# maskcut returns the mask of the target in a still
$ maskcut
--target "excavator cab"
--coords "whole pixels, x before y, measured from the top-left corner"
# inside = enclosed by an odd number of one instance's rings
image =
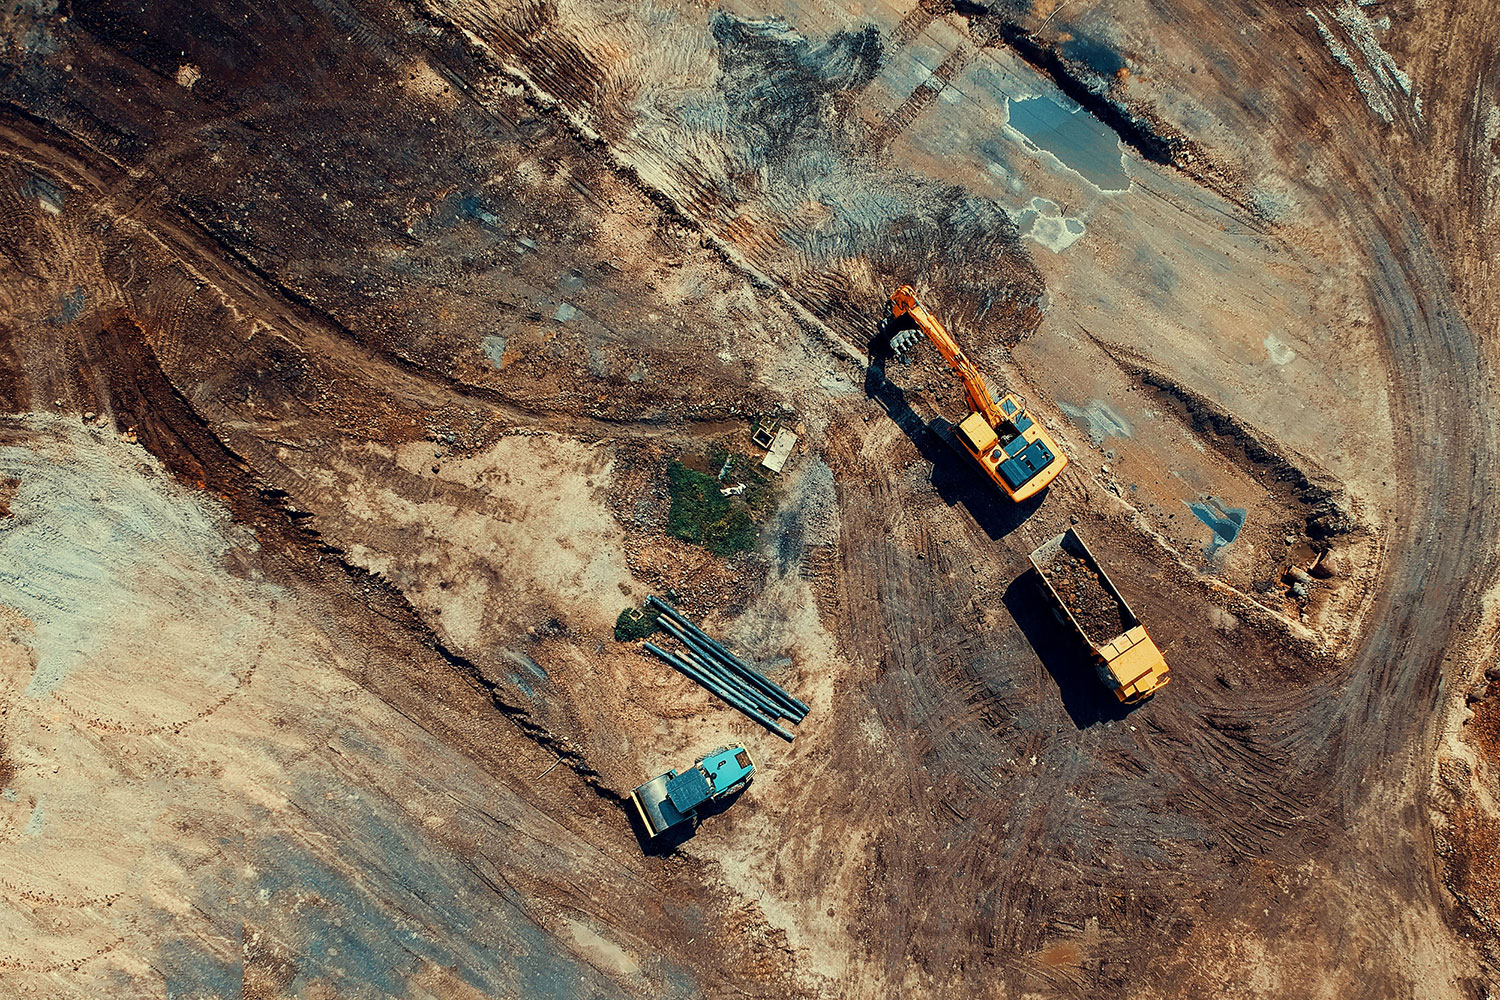
[[[982,414],[973,412],[956,427],[958,440],[991,478],[996,480],[1008,494],[1029,496],[1044,487],[1066,463],[1066,458],[1058,462],[1058,456],[1038,432],[1027,434],[1036,424],[1018,408],[1018,420],[1003,420],[999,428],[991,427]],[[1044,476],[1044,481],[1033,486],[1036,480]]]
[[[1001,443],[996,429],[991,427],[980,413],[972,413],[957,426],[959,438],[976,459],[985,455]]]

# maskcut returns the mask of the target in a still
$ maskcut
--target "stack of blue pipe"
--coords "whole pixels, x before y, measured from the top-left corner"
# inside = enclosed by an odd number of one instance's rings
[[[732,706],[787,741],[794,740],[794,734],[778,724],[778,719],[786,719],[795,724],[800,723],[809,710],[808,706],[738,658],[696,626],[668,603],[653,595],[647,599],[647,605],[659,611],[656,623],[683,645],[683,651],[673,654],[650,642],[645,644],[645,649],[697,682]]]

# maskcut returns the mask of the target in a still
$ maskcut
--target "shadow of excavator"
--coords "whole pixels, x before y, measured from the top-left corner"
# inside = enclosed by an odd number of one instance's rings
[[[867,397],[878,404],[916,446],[924,459],[932,465],[931,483],[941,499],[950,506],[962,506],[993,541],[1004,538],[1025,522],[1044,500],[1046,490],[1018,503],[1003,496],[967,455],[963,454],[944,440],[944,430],[951,436],[952,423],[939,416],[928,422],[911,406],[903,389],[886,378],[887,365],[896,357],[890,347],[890,334],[909,327],[897,321],[887,329],[883,326],[869,345],[870,363],[866,370],[864,389]]]

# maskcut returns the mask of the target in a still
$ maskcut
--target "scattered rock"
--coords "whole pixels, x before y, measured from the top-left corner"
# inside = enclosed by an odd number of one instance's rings
[[[1092,642],[1104,643],[1126,631],[1128,624],[1121,606],[1105,588],[1097,572],[1084,559],[1068,554],[1061,554],[1045,567],[1045,574],[1058,596],[1067,606]]]
[[[1327,538],[1346,533],[1352,528],[1349,519],[1340,512],[1323,514],[1308,521],[1308,533],[1310,537],[1317,539]]]
[[[1341,549],[1329,549],[1324,552],[1309,572],[1314,576],[1321,579],[1329,579],[1348,575],[1348,558]]]

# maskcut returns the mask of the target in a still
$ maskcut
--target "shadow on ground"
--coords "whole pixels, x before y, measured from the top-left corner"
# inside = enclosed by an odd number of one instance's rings
[[[655,837],[650,836],[636,808],[628,798],[623,807],[629,818],[630,824],[642,851],[646,856],[661,857],[669,856],[695,836],[701,822],[708,821],[730,808],[747,789],[743,788],[722,799],[704,804],[696,811],[694,819],[667,830]],[[752,781],[746,788],[754,786]]]
[[[1138,706],[1121,704],[1100,681],[1090,660],[1090,652],[1079,637],[1060,623],[1042,590],[1043,584],[1034,569],[1029,569],[1010,584],[1003,597],[1004,604],[1056,684],[1064,707],[1075,726],[1081,730],[1102,722],[1120,721]]]

